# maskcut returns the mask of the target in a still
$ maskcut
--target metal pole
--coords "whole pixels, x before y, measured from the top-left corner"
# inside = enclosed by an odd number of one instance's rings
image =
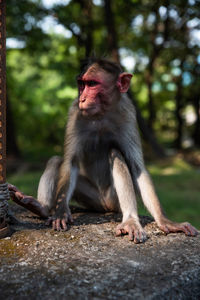
[[[6,0],[0,0],[0,238],[5,237],[8,233],[8,227],[6,222],[6,218],[8,213],[8,206],[9,194],[8,187],[6,181],[6,26],[5,22],[6,16]]]

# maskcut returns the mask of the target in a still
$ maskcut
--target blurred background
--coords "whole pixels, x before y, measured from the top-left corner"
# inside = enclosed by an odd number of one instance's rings
[[[8,161],[7,165],[8,181],[16,185],[26,193],[36,196],[38,181],[47,160],[50,156],[57,154],[62,155],[65,125],[69,106],[77,95],[76,76],[79,72],[81,60],[92,55],[109,58],[121,64],[125,70],[133,73],[130,96],[137,110],[137,115],[146,161],[164,209],[169,217],[177,221],[190,221],[200,229],[200,0],[194,0],[82,0],[7,0],[7,149]],[[142,205],[139,205],[140,213],[147,214]]]

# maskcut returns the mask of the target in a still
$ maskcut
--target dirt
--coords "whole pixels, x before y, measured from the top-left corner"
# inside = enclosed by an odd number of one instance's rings
[[[74,225],[65,232],[56,232],[46,226],[44,221],[14,204],[11,209],[21,223],[10,226],[12,235],[0,240],[0,299],[7,299],[200,299],[200,234],[196,237],[186,237],[183,233],[164,235],[150,217],[141,217],[141,221],[150,238],[143,244],[135,244],[129,241],[127,236],[115,237],[115,228],[121,219],[120,214],[99,214],[73,208]]]

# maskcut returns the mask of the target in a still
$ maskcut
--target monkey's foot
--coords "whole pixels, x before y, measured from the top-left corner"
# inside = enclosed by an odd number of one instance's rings
[[[142,228],[140,224],[136,224],[135,220],[131,218],[124,222],[122,223],[117,226],[116,231],[116,236],[120,236],[123,235],[128,234],[129,238],[130,241],[134,240],[134,243],[142,243],[146,241],[147,240],[147,236],[146,233]]]
[[[19,205],[22,206],[27,209],[39,216],[44,218],[48,217],[48,214],[45,208],[41,206],[41,205],[36,199],[31,196],[28,196],[23,193],[16,187],[14,185],[8,184],[8,187],[10,194],[11,199]]]
[[[176,223],[171,221],[167,219],[165,219],[160,222],[159,222],[158,226],[161,230],[167,234],[171,232],[172,233],[179,232],[183,232],[188,236],[195,236],[199,233],[198,232],[195,227],[193,227],[190,223],[186,222],[182,223]]]

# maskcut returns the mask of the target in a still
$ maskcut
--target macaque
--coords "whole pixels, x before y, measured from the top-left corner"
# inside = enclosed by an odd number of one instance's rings
[[[92,210],[102,212],[122,212],[122,222],[116,227],[116,235],[129,234],[129,239],[137,243],[142,243],[148,238],[140,223],[137,211],[136,191],[138,191],[146,207],[154,218],[159,228],[166,233],[175,232],[183,232],[189,236],[196,236],[197,230],[188,223],[175,223],[167,219],[164,215],[150,177],[144,165],[140,139],[136,122],[136,115],[134,107],[126,93],[129,88],[132,74],[122,71],[121,67],[114,63],[104,59],[94,59],[87,61],[77,79],[79,95],[70,108],[66,130],[63,158],[57,157],[51,158],[40,180],[38,191],[38,201],[48,214],[55,211],[51,220],[54,231],[67,230],[67,225],[73,222],[69,206],[69,202],[72,197],[79,203]]]

